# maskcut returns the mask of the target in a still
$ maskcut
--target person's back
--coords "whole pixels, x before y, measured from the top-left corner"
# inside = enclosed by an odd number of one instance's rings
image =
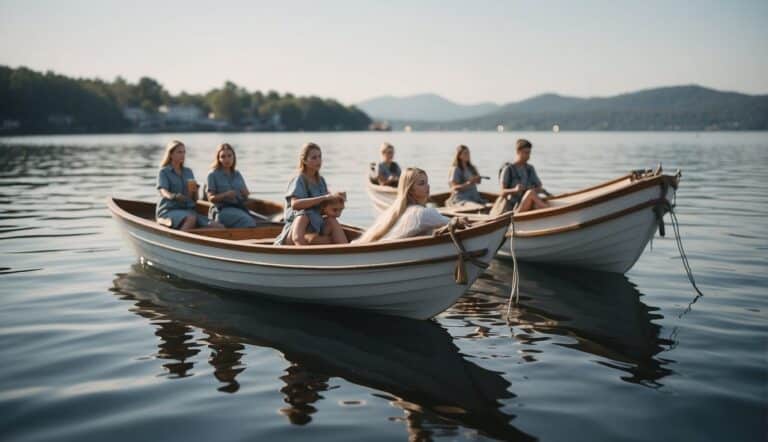
[[[434,229],[444,226],[449,222],[448,218],[439,213],[437,209],[423,206],[418,204],[414,204],[409,206],[387,233],[382,238],[382,240],[391,240],[431,234]]]

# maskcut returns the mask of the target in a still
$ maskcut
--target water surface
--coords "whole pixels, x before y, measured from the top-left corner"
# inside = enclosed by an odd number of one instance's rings
[[[21,137],[0,139],[0,356],[0,438],[4,440],[383,440],[764,440],[768,430],[768,304],[766,300],[768,236],[768,181],[763,173],[768,160],[768,133],[459,133],[187,134]],[[493,192],[500,163],[513,159],[515,139],[522,135],[534,141],[532,162],[550,192],[561,192],[587,186],[661,161],[667,170],[683,169],[677,209],[688,257],[705,296],[695,301],[669,227],[667,238],[657,237],[627,276],[521,264],[521,300],[506,316],[512,266],[497,260],[462,299],[431,322],[266,302],[203,287],[142,267],[122,240],[104,205],[107,196],[154,200],[157,165],[165,142],[176,137],[187,142],[188,164],[202,182],[217,142],[228,141],[238,149],[238,164],[256,198],[280,199],[296,163],[299,145],[312,139],[324,148],[323,172],[332,190],[346,190],[350,198],[343,221],[367,226],[374,216],[363,187],[367,163],[376,160],[380,142],[393,142],[401,166],[419,165],[430,174],[433,192],[447,189],[447,173],[456,143],[468,144],[481,174],[495,178],[480,187]]]

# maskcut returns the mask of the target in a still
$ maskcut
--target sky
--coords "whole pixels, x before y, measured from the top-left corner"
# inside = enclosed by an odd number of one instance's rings
[[[463,104],[491,101],[501,104],[548,92],[580,97],[605,96],[662,86],[691,84],[752,94],[768,94],[768,0],[699,1],[450,1],[226,1],[0,0],[0,65],[54,71],[63,75],[111,80],[119,76],[133,82],[146,75],[157,80],[173,93],[206,91],[230,81],[248,89],[330,97],[349,105],[377,96],[434,93]]]

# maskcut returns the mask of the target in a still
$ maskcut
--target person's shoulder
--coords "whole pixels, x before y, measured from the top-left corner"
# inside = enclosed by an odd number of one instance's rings
[[[166,173],[172,170],[172,165],[168,164],[169,165],[162,166],[159,168],[158,173]]]
[[[190,175],[194,176],[194,174],[191,168],[184,166],[182,169],[182,175]]]
[[[218,176],[220,171],[221,170],[217,169],[214,168],[209,171],[207,175],[208,178],[213,178]]]

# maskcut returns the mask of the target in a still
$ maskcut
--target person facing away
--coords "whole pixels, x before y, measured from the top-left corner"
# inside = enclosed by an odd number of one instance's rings
[[[500,180],[501,184],[501,196],[507,198],[509,207],[513,207],[517,203],[516,213],[524,212],[529,210],[549,207],[549,203],[541,199],[537,194],[544,190],[541,182],[533,166],[528,163],[531,153],[532,145],[527,139],[518,139],[516,143],[516,161],[513,163],[507,163],[502,167]]]
[[[369,243],[381,240],[393,240],[429,234],[435,229],[449,224],[449,219],[441,214],[433,207],[426,207],[430,193],[430,188],[427,173],[417,168],[407,168],[399,181],[396,198],[392,205],[378,217],[374,224],[357,239],[354,243]]]
[[[336,218],[330,217],[323,218],[319,205],[335,196],[345,199],[346,192],[329,193],[326,182],[319,172],[322,165],[322,153],[320,147],[314,143],[306,143],[300,151],[298,166],[299,172],[289,183],[285,198],[285,209],[284,213],[285,223],[283,230],[273,243],[277,245],[342,244],[348,241],[341,225]]]
[[[195,211],[197,196],[197,186],[192,170],[184,166],[186,147],[181,141],[173,140],[166,145],[165,153],[161,161],[157,179],[157,188],[160,195],[160,200],[156,207],[156,220],[160,223],[175,229],[187,231],[196,227],[223,227],[217,223],[210,223],[206,217],[199,214]]]
[[[381,160],[376,165],[372,175],[372,180],[380,185],[385,185],[395,187],[397,187],[398,181],[401,174],[401,170],[398,164],[393,161],[394,155],[395,153],[394,146],[386,142],[381,145],[380,150]]]
[[[449,171],[449,186],[451,189],[451,194],[445,204],[450,207],[461,206],[463,207],[476,206],[481,209],[487,202],[480,194],[477,188],[477,184],[481,183],[481,178],[475,166],[471,163],[470,152],[469,148],[464,145],[458,145],[451,168]]]
[[[217,147],[211,169],[207,177],[207,198],[213,205],[209,213],[209,219],[220,223],[229,228],[255,227],[257,223],[249,213],[245,203],[248,197],[249,193],[244,177],[236,168],[236,153],[230,144],[222,143]]]

